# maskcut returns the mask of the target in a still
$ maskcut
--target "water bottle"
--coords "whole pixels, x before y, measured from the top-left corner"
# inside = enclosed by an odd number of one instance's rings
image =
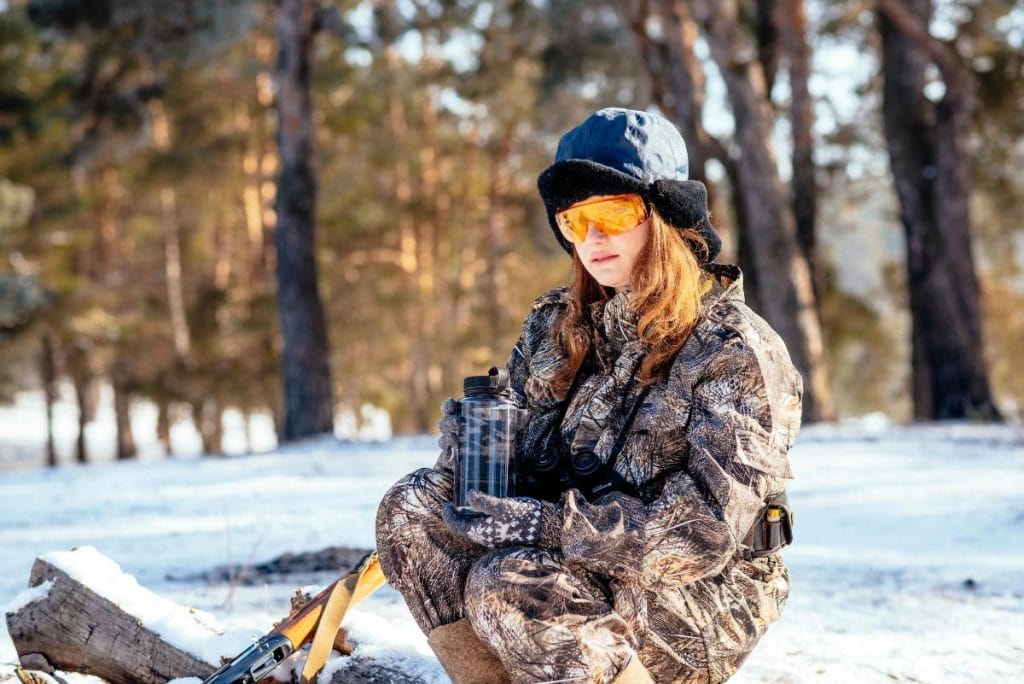
[[[454,503],[458,506],[467,506],[467,492],[477,490],[498,497],[513,496],[515,487],[512,464],[519,417],[518,407],[509,387],[508,369],[492,367],[487,376],[472,376],[464,378],[464,397],[462,401],[462,422],[459,441],[458,462],[455,471]]]

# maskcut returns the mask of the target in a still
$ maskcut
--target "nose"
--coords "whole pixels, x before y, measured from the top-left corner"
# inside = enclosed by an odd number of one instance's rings
[[[592,222],[588,224],[588,231],[584,242],[602,241],[608,238],[607,234],[602,231],[598,224]]]

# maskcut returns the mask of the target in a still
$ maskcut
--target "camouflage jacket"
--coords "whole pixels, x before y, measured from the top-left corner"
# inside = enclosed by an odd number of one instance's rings
[[[643,392],[634,378],[647,348],[636,332],[637,315],[630,308],[628,291],[592,308],[596,340],[567,400],[554,390],[551,381],[563,358],[550,332],[566,307],[567,289],[550,290],[536,300],[508,362],[514,392],[530,414],[517,446],[517,459],[524,465],[550,441],[549,435],[556,425],[562,454],[589,450],[605,464],[621,444],[613,468],[628,486],[588,501],[574,488],[560,497],[561,549],[565,556],[609,577],[638,579],[646,590],[655,591],[717,574],[742,550],[741,542],[754,523],[768,494],[783,490],[791,474],[787,455],[800,425],[802,382],[779,335],[744,303],[741,275],[735,267],[715,266],[715,285],[705,298],[701,317],[664,378]]]

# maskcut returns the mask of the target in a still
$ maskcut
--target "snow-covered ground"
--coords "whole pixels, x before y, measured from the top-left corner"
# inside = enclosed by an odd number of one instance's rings
[[[805,428],[792,454],[796,476],[789,494],[796,513],[796,544],[785,552],[795,583],[783,619],[770,630],[734,682],[1024,682],[1024,432],[1018,427],[947,425],[896,427],[876,419],[835,426]],[[219,564],[260,562],[288,551],[316,550],[331,545],[372,547],[375,505],[389,484],[406,472],[435,460],[432,437],[363,445],[321,440],[257,456],[155,460],[0,474],[0,607],[24,590],[32,563],[39,554],[88,545],[96,548],[161,596],[212,613],[224,629],[262,632],[287,612],[292,583],[252,587],[211,584],[194,576]],[[386,587],[352,611],[346,623],[360,653],[393,660],[431,682],[447,681],[397,594]],[[17,661],[5,627],[0,633],[0,664]]]

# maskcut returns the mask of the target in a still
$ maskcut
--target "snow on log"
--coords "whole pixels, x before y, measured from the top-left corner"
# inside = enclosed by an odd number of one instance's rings
[[[247,629],[224,633],[213,616],[169,601],[140,586],[134,578],[91,546],[45,554],[35,560],[27,589],[14,598],[5,611],[8,630],[23,667],[31,671],[88,673],[112,684],[161,684],[176,679],[194,684],[208,676],[217,668],[213,664],[238,655],[260,635]],[[358,655],[327,667],[322,680],[331,684],[426,684],[420,665],[399,658],[383,659]],[[281,665],[278,673],[301,670],[305,649]],[[0,682],[8,681],[0,665]]]
[[[89,673],[114,684],[161,684],[175,678],[191,675],[205,678],[216,669],[207,658],[216,662],[220,659],[207,653],[219,646],[234,647],[221,643],[221,636],[211,617],[163,599],[142,587],[114,563],[90,546],[68,552],[46,554],[36,559],[31,572],[28,589],[13,601],[6,614],[7,626],[17,652],[26,666],[38,667],[42,656],[54,669]]]

